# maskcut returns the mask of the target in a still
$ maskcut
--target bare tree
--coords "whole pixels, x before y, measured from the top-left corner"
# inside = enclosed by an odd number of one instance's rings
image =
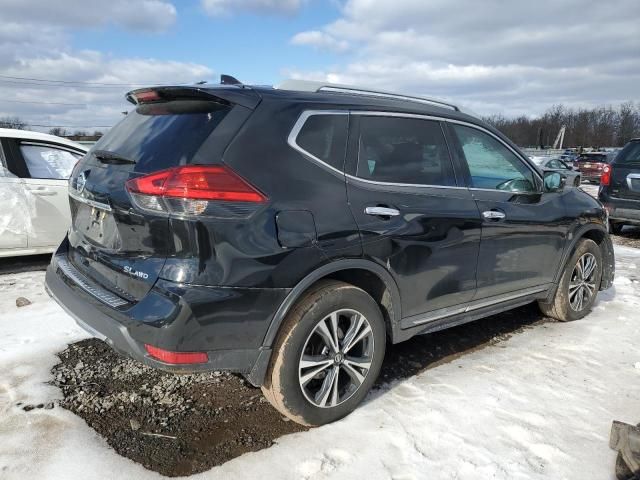
[[[519,145],[524,146],[548,146],[552,144],[559,130],[563,125],[567,127],[565,137],[565,145],[576,147],[580,146],[587,147],[622,146],[631,138],[640,137],[640,107],[632,102],[626,102],[616,108],[605,106],[589,109],[573,109],[560,105],[555,105],[538,118],[519,117],[515,118],[506,118],[500,115],[495,115],[485,119]]]
[[[0,128],[22,129],[26,129],[28,125],[25,121],[16,116],[11,117],[7,116],[8,117],[0,117]]]
[[[49,130],[49,134],[58,136],[62,137],[70,135],[69,134],[65,128],[59,127],[54,127]]]

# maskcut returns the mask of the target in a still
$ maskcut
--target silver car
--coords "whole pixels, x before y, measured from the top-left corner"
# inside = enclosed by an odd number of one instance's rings
[[[575,170],[573,167],[556,157],[546,156],[532,156],[531,159],[539,168],[545,171],[558,171],[567,177],[566,184],[568,186],[580,187],[582,179],[580,171]]]

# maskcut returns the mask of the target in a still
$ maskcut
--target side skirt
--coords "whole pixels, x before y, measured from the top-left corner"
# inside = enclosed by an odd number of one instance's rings
[[[549,284],[542,286],[471,302],[454,307],[447,308],[421,315],[404,318],[401,324],[403,329],[396,332],[394,343],[406,340],[416,335],[426,334],[449,328],[493,315],[525,305],[537,300],[545,299],[549,290],[553,285]]]

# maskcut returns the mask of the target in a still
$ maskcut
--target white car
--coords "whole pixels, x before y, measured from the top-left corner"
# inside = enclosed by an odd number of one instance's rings
[[[54,251],[62,240],[70,224],[70,214],[68,196],[68,179],[75,164],[88,151],[85,147],[77,143],[56,136],[30,131],[0,128],[0,257],[49,253]]]

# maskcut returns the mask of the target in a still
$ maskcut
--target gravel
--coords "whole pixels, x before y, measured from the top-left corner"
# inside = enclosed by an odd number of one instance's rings
[[[169,476],[187,475],[204,471],[244,453],[268,447],[281,435],[302,430],[296,423],[283,421],[282,416],[264,400],[259,389],[253,388],[238,376],[220,372],[191,375],[175,375],[161,372],[120,356],[98,339],[89,339],[71,345],[59,355],[61,362],[52,369],[53,383],[61,389],[64,397],[59,404],[80,416],[93,428],[120,454],[142,464],[147,468]],[[39,406],[24,406],[29,410]]]

